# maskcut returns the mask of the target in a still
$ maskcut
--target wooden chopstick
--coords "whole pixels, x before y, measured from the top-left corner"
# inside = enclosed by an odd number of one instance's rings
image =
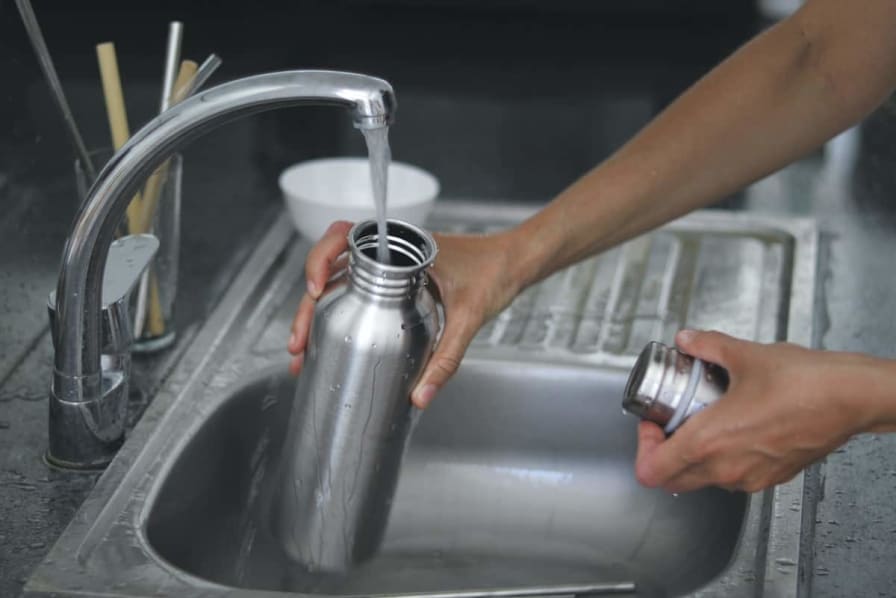
[[[116,151],[126,143],[130,136],[126,110],[114,43],[106,42],[96,46],[104,96],[112,139],[113,147]],[[146,233],[150,229],[163,184],[167,176],[169,164],[167,159],[149,178],[142,195],[138,192],[127,208],[128,232],[132,234]],[[162,312],[158,282],[155,273],[150,273],[149,304],[147,318],[147,330],[154,335],[161,335],[166,328]],[[178,76],[173,87],[172,99],[176,97],[195,75],[198,65],[193,61],[182,61]]]
[[[147,233],[151,227],[154,215],[158,202],[162,187],[166,179],[170,160],[166,160],[148,179],[142,195],[142,202],[137,223],[138,231]],[[195,75],[198,66],[196,62],[189,60],[184,60],[181,64],[173,89],[171,105],[174,105],[177,94]]]
[[[96,45],[96,49],[106,107],[114,150],[116,151],[124,145],[130,136],[127,116],[114,44],[110,41]],[[140,232],[138,228],[140,215],[141,197],[139,191],[127,207],[128,231],[131,235]]]
[[[140,224],[145,232],[150,229],[162,188],[168,175],[170,160],[166,160],[148,179],[143,195],[143,200],[140,212]],[[162,311],[157,277],[154,272],[150,272],[149,289],[149,302],[146,325],[149,332],[155,336],[163,334],[165,330],[165,320]],[[180,99],[178,95],[195,75],[198,68],[196,61],[184,60],[181,64],[177,77],[172,88],[172,97],[169,105],[173,105]]]

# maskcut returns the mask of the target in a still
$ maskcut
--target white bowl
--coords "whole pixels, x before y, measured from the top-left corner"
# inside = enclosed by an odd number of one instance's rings
[[[295,226],[304,237],[316,242],[322,236],[330,224],[337,220],[357,221],[376,218],[376,211],[372,193],[369,161],[365,158],[327,158],[298,163],[286,169],[279,178],[279,184]],[[386,214],[388,218],[402,220],[420,226],[429,214],[439,191],[439,183],[433,175],[416,166],[394,161],[389,165]]]

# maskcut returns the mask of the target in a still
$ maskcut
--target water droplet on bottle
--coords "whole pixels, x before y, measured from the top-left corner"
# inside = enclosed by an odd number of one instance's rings
[[[351,343],[352,341],[352,337],[348,335],[347,334],[344,338],[344,342],[347,343]]]
[[[376,343],[372,343],[371,348],[375,349],[377,346],[377,344]]]

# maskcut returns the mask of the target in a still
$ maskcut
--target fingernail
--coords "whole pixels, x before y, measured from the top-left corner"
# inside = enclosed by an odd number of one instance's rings
[[[697,333],[693,330],[685,329],[679,331],[676,336],[676,340],[680,343],[690,343],[695,337]]]
[[[318,296],[319,291],[318,287],[315,282],[309,280],[307,283],[307,290],[310,295],[315,298]]]
[[[293,334],[291,334],[289,338],[288,345],[291,349],[295,344],[296,340],[296,336],[293,332]]]
[[[433,399],[436,393],[437,389],[435,385],[429,384],[424,386],[414,393],[414,404],[421,409],[425,409]]]

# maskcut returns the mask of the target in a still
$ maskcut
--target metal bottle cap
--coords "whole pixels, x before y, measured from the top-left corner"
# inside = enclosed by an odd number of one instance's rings
[[[626,411],[662,426],[667,433],[671,433],[689,417],[721,396],[728,387],[728,376],[724,368],[704,362],[658,342],[650,342],[640,354],[626,384],[622,404]]]

